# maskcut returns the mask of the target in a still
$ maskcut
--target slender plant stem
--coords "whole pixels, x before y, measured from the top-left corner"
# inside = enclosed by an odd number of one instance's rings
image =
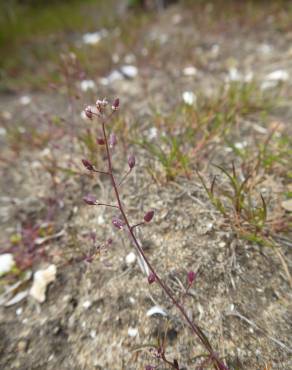
[[[198,336],[204,346],[208,351],[211,357],[215,362],[215,369],[228,370],[228,368],[221,361],[214,352],[210,343],[205,335],[199,327],[194,323],[192,321],[187,314],[184,308],[176,299],[170,289],[161,279],[158,275],[155,270],[152,266],[144,252],[142,247],[139,243],[129,222],[121,201],[117,184],[113,173],[112,166],[111,156],[108,144],[107,136],[105,126],[105,122],[106,121],[102,120],[102,129],[106,148],[106,152],[108,165],[108,173],[111,179],[112,184],[115,194],[119,209],[126,225],[129,233],[132,239],[137,250],[144,260],[147,265],[149,269],[155,277],[155,279],[162,289],[172,302],[177,308],[188,324],[193,332]]]

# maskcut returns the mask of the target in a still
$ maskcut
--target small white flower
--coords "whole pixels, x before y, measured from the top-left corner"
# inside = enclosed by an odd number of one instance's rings
[[[158,129],[156,127],[152,127],[148,130],[147,135],[148,139],[151,140],[157,137],[158,133]]]
[[[197,99],[195,94],[193,92],[189,91],[185,91],[184,93],[183,91],[182,98],[185,104],[190,105],[194,105],[196,103],[196,99]]]
[[[239,72],[237,68],[233,67],[229,69],[228,74],[227,81],[240,81],[242,80],[242,76],[240,72]]]

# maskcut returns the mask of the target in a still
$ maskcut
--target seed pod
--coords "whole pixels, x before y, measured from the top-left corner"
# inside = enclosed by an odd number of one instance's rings
[[[155,282],[156,278],[156,276],[151,272],[148,276],[148,283],[151,284]]]
[[[88,204],[89,205],[95,205],[97,204],[97,200],[95,196],[88,194],[90,195],[85,195],[87,196],[83,197],[84,202]]]
[[[128,160],[128,164],[131,171],[134,167],[136,162],[135,161],[135,157],[132,153],[130,156],[129,154]]]
[[[96,141],[98,145],[104,145],[105,143],[104,139],[102,138],[97,138]]]
[[[94,168],[91,162],[86,159],[82,159],[82,162],[84,166],[87,170],[92,171],[94,170]]]
[[[114,217],[112,220],[112,224],[117,228],[119,229],[123,229],[124,225],[124,223],[120,218]]]
[[[113,133],[111,133],[109,139],[109,144],[110,148],[113,148],[117,143],[117,139],[115,134]]]
[[[144,216],[144,221],[146,222],[150,222],[152,219],[154,215],[154,211],[148,211]]]
[[[120,102],[119,98],[115,98],[117,99],[114,99],[112,106],[112,110],[115,111],[119,109]]]
[[[193,271],[189,271],[187,277],[188,284],[191,285],[194,281],[196,277],[196,273]]]

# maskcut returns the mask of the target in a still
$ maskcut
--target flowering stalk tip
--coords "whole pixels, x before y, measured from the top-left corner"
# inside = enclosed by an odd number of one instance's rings
[[[197,274],[193,271],[189,271],[187,277],[188,284],[191,285],[194,281],[196,277]]]
[[[129,154],[128,160],[128,164],[131,171],[134,167],[136,162],[135,160],[135,157],[132,153],[130,156]]]
[[[115,134],[113,133],[111,133],[109,137],[109,144],[110,148],[113,148],[117,143],[117,139]]]
[[[112,110],[115,111],[119,109],[120,102],[119,98],[118,98],[114,99],[114,100],[112,104]]]

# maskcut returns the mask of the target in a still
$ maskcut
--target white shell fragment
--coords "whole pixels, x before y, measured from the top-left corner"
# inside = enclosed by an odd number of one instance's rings
[[[12,254],[6,253],[0,255],[0,276],[1,276],[9,272],[14,267],[15,263],[14,259]]]
[[[185,91],[184,93],[183,91],[182,98],[185,104],[190,105],[192,105],[196,103],[196,96],[193,92],[189,91]]]
[[[57,270],[55,265],[50,265],[47,269],[41,270],[39,270],[34,273],[34,277],[33,284],[30,290],[29,294],[40,303],[44,302],[46,298],[46,290],[48,285],[55,280],[56,276],[56,272]]]
[[[85,92],[89,90],[92,90],[96,88],[96,85],[94,81],[92,80],[83,80],[82,82],[81,80],[80,86],[81,90]]]
[[[266,76],[266,80],[275,81],[287,81],[289,78],[289,73],[287,71],[283,70],[277,70],[272,72]]]
[[[261,89],[264,90],[272,88],[277,86],[279,84],[278,83],[287,81],[289,78],[289,73],[285,70],[277,70],[268,74],[264,79],[264,80],[261,85]]]
[[[127,265],[131,265],[135,263],[136,259],[136,254],[134,252],[130,252],[125,258],[126,263]]]
[[[292,199],[288,199],[288,200],[283,201],[281,204],[282,207],[286,210],[290,212],[292,212]]]
[[[167,313],[159,306],[154,306],[152,307],[147,311],[146,316],[148,316],[149,317],[154,315],[157,314],[164,316],[167,316]]]
[[[123,75],[128,78],[135,78],[138,74],[138,70],[136,66],[132,65],[125,65],[120,68],[120,69]]]

